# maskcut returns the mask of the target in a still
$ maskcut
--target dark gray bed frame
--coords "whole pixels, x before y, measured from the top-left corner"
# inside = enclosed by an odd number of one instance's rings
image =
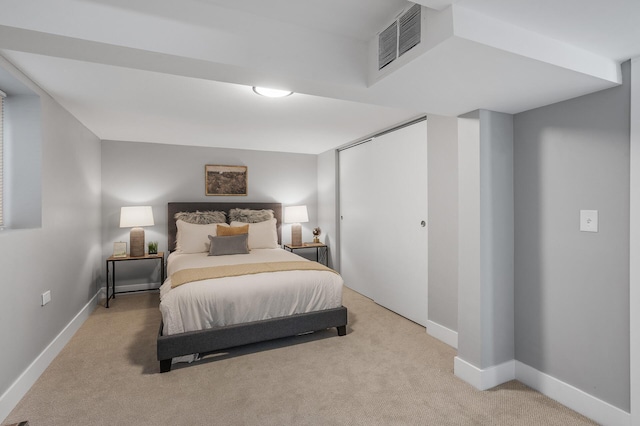
[[[164,336],[162,333],[164,326],[161,321],[157,341],[157,358],[160,362],[160,373],[171,371],[172,358],[197,353],[207,353],[253,343],[280,338],[293,336],[304,333],[336,327],[339,336],[346,336],[347,314],[347,308],[342,307],[295,315],[209,329]],[[168,248],[171,253],[175,248],[177,230],[174,217],[175,213],[185,211],[202,211],[213,210],[229,212],[231,208],[272,209],[277,220],[278,243],[281,244],[282,207],[280,203],[262,203],[176,202],[168,204]]]

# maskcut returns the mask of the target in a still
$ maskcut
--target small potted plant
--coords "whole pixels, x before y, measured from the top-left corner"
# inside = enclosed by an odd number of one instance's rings
[[[148,254],[157,254],[158,252],[158,242],[156,241],[151,241],[149,242],[148,243]]]

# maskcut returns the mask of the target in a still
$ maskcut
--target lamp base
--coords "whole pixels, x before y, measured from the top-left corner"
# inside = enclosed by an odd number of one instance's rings
[[[143,227],[136,227],[131,229],[130,234],[130,257],[141,257],[145,255],[145,250],[144,246],[145,240],[145,235]]]
[[[302,244],[302,228],[300,223],[293,223],[291,229],[292,235],[291,240],[291,244],[294,246],[301,246]]]

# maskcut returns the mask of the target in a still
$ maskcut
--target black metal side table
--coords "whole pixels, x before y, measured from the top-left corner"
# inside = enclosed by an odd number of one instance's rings
[[[116,285],[115,272],[115,266],[117,262],[125,261],[144,260],[159,260],[161,267],[161,284],[165,278],[165,273],[164,252],[159,252],[156,254],[145,254],[144,256],[132,257],[128,255],[125,257],[118,257],[110,256],[106,261],[106,275],[107,279],[106,292],[106,300],[105,307],[109,309],[109,301],[111,298],[115,298],[116,294],[130,293],[140,291],[149,291],[147,290],[139,290],[116,292],[115,289]],[[110,291],[110,283],[111,285],[111,294]]]
[[[296,250],[311,249],[316,248],[316,261],[325,265],[328,266],[328,246],[322,243],[304,243],[301,245],[297,245],[285,244],[284,247],[287,251],[293,252]]]

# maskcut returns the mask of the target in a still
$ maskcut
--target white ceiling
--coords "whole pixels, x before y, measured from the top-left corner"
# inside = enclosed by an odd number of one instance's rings
[[[379,73],[370,62],[376,60],[376,34],[412,3],[401,0],[324,0],[320,2],[289,0],[0,0],[0,54],[18,67],[102,139],[310,153],[320,153],[423,114],[457,115],[480,108],[515,113],[611,87],[620,83],[620,62],[640,55],[640,2],[636,0],[463,0],[419,0],[425,8],[425,39],[415,48]],[[251,84],[292,89],[297,93],[284,99],[266,99],[252,93]]]

